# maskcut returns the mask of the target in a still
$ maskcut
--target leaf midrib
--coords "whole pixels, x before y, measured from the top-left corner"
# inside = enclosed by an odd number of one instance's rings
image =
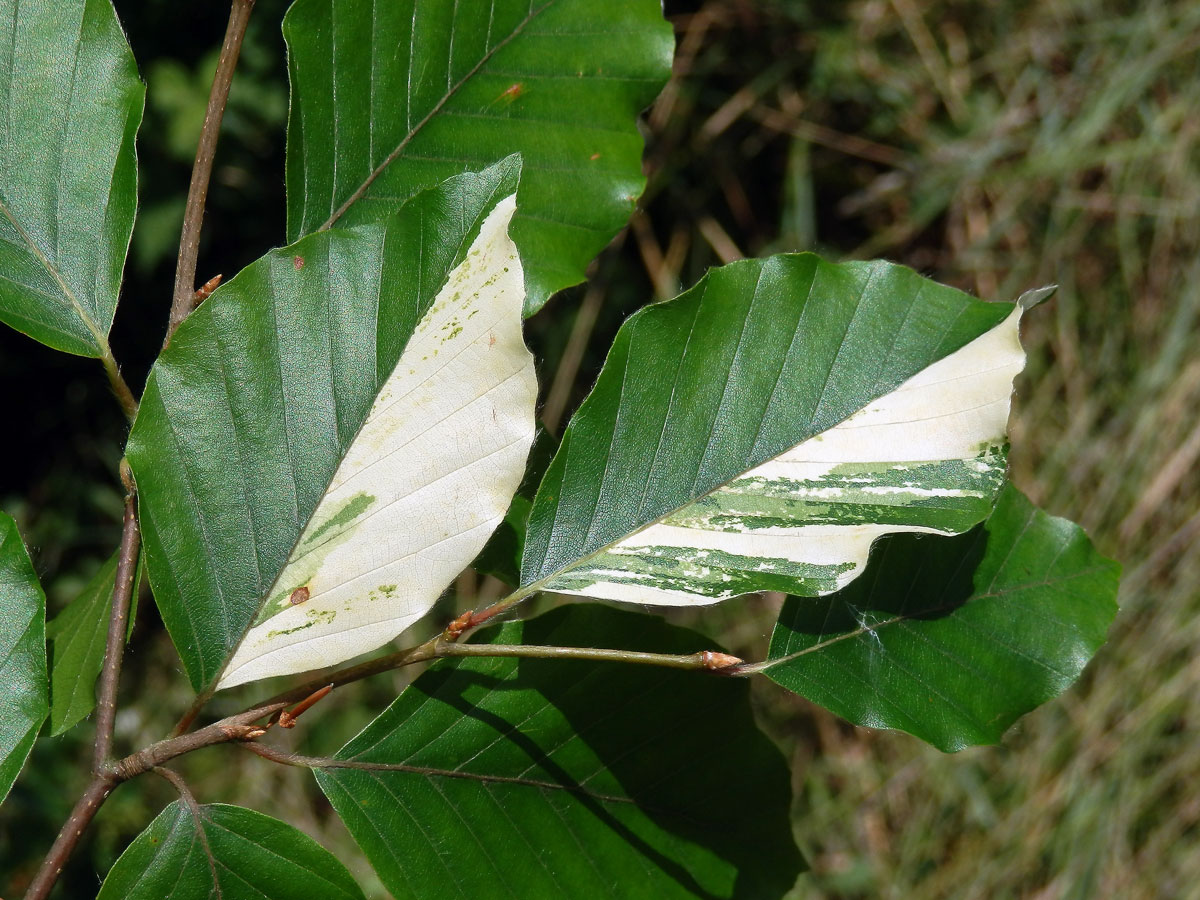
[[[522,21],[502,40],[486,51],[477,63],[455,84],[445,93],[431,109],[400,141],[388,155],[366,178],[362,183],[330,216],[316,231],[322,231],[331,227],[356,203],[364,196],[372,184],[403,152],[425,126],[435,117],[466,83],[470,81],[497,53],[523,32],[530,23],[558,0],[548,0],[539,7],[530,10]],[[370,81],[373,89],[374,78]]]
[[[104,359],[111,355],[106,334],[99,327],[90,314],[83,306],[65,280],[57,265],[51,262],[42,250],[33,240],[11,211],[1,191],[0,193],[0,212],[12,225],[28,248],[50,274],[77,315],[92,335]]]

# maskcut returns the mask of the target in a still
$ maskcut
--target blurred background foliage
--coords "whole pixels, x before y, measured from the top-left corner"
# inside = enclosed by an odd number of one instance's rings
[[[636,307],[695,283],[707,267],[748,255],[809,248],[835,259],[884,256],[988,299],[1006,299],[1047,282],[1061,285],[1054,301],[1026,318],[1029,367],[1019,382],[1012,429],[1014,481],[1048,510],[1081,521],[1105,552],[1125,562],[1122,614],[1080,685],[1017,724],[1000,745],[946,756],[905,736],[856,729],[766,684],[756,694],[762,721],[795,763],[795,836],[812,865],[795,898],[1180,898],[1200,895],[1200,335],[1200,4],[1185,0],[853,0],[711,0],[666,3],[679,40],[674,79],[646,117],[648,191],[631,226],[596,263],[590,285],[565,292],[530,323],[529,338],[542,368],[545,427],[555,434],[590,386],[619,323]],[[64,357],[7,330],[0,334],[0,376],[9,387],[10,419],[22,431],[0,480],[0,501],[23,526],[56,613],[110,553],[119,535],[119,496],[114,477],[125,427],[94,362]],[[221,4],[116,2],[150,92],[139,144],[142,204],[113,342],[131,383],[140,387],[165,327],[183,199],[226,11]],[[198,278],[233,273],[282,240],[286,86],[280,0],[259,0],[229,104],[211,192]],[[367,887],[384,896],[307,775],[218,748],[182,760],[179,767],[204,801],[236,801],[301,825],[345,858]],[[82,784],[89,723],[42,743],[0,817],[0,857],[18,882],[48,846]],[[189,700],[177,661],[150,603],[143,603],[124,675],[117,744],[131,749],[162,736]],[[90,897],[117,853],[171,797],[170,786],[145,779],[113,796],[64,879],[63,897]],[[345,688],[290,739],[317,753],[330,752],[388,701],[412,672]],[[766,596],[676,618],[749,657],[762,656],[776,600]],[[467,574],[445,600],[445,614],[496,593],[496,583]],[[251,697],[234,691],[214,705],[217,714]]]

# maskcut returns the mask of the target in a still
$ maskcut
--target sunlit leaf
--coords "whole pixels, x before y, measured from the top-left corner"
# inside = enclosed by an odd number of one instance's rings
[[[968,534],[950,538],[923,538],[904,534],[880,541],[865,575],[837,594],[818,599],[789,598],[772,638],[767,676],[859,725],[903,729],[949,752],[974,744],[994,743],[1017,718],[1068,688],[1103,642],[1117,610],[1118,564],[1098,554],[1079,526],[1039,511],[1013,487],[1006,488],[989,520]]]
[[[7,111],[0,125],[0,321],[56,349],[92,357],[108,356],[107,335],[112,323],[134,219],[137,198],[134,138],[142,116],[144,93],[130,49],[109,0],[0,0],[0,107]]]
[[[417,197],[385,224],[320,233],[265,257],[223,286],[181,327],[151,374],[127,453],[137,476],[151,580],[166,622],[197,689],[220,677],[220,687],[337,663],[383,644],[427,612],[448,583],[473,559],[504,515],[521,477],[534,432],[535,375],[521,332],[522,266],[507,232],[520,166],[511,160],[478,175],[464,175]]]
[[[533,504],[523,567],[524,587],[646,604],[683,605],[713,602],[760,589],[816,596],[838,590],[862,571],[872,541],[889,532],[961,533],[986,517],[1005,478],[1007,422],[1013,379],[1025,362],[1017,334],[1021,305],[983,303],[889,263],[828,264],[806,254],[737,263],[712,272],[689,293],[639,312],[622,327],[594,389],[573,419]]]
[[[480,169],[515,151],[523,154],[524,168],[512,233],[525,263],[526,313],[533,314],[555,290],[583,281],[585,267],[626,222],[645,184],[636,115],[652,101],[669,77],[674,39],[657,0],[451,0],[376,2],[369,0],[298,0],[284,19],[292,93],[287,159],[288,235],[293,240],[330,224],[348,225],[380,220],[415,193],[465,169]]]

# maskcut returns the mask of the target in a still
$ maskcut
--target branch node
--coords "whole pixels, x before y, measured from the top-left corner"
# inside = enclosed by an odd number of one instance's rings
[[[741,664],[745,661],[740,658],[726,653],[711,651],[704,651],[702,654],[702,661],[704,668],[713,671],[720,671],[728,669]]]
[[[302,714],[330,693],[335,685],[331,683],[320,688],[299,703],[291,710],[281,710],[278,719],[278,723],[281,728],[289,729],[295,727],[295,721]]]

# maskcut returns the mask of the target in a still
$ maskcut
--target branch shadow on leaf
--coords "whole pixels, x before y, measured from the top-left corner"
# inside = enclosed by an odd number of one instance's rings
[[[736,900],[784,895],[805,867],[790,828],[790,778],[784,758],[755,725],[745,681],[716,679],[704,673],[611,663],[521,659],[511,678],[497,678],[459,666],[429,672],[413,686],[482,724],[522,754],[530,770],[570,791],[597,819],[693,897]],[[668,625],[659,618],[592,605],[570,605],[524,623],[524,641],[578,646],[616,641],[629,649],[682,653],[713,648],[701,635]],[[535,703],[565,721],[562,743],[550,748],[521,729]],[[599,767],[581,780],[558,761],[558,752],[572,742],[583,742]],[[612,811],[613,795],[635,806],[654,826],[635,830]],[[494,694],[529,694],[509,704]],[[498,707],[524,713],[520,717],[492,711]]]

